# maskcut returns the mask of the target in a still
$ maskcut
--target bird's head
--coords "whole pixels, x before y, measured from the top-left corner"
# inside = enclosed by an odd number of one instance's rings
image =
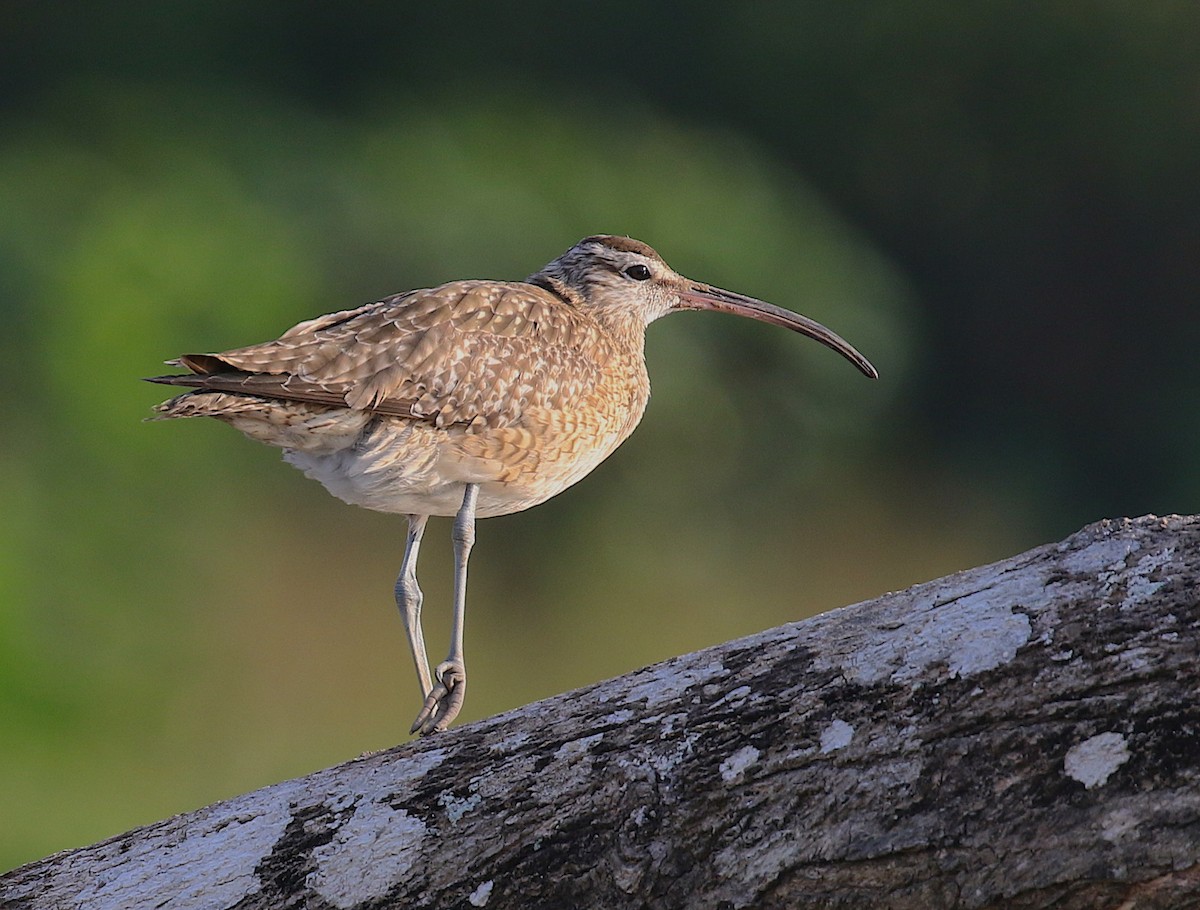
[[[602,321],[641,329],[659,317],[678,310],[710,310],[726,312],[787,328],[809,337],[840,353],[869,378],[877,378],[877,370],[854,347],[820,323],[772,304],[689,279],[672,270],[655,250],[641,241],[622,236],[598,235],[583,239],[526,280],[558,294],[580,307],[592,310]]]

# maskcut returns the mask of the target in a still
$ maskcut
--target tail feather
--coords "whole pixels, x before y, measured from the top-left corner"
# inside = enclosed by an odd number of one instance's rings
[[[146,381],[175,385],[191,385],[203,388],[201,377],[227,373],[240,373],[244,376],[251,375],[235,369],[216,355],[206,354],[185,354],[177,358],[165,361],[165,365],[189,369],[192,374],[178,375],[168,375],[153,377],[146,377]]]
[[[201,389],[176,396],[155,407],[151,421],[179,418],[208,417],[224,422],[256,441],[284,449],[322,454],[338,452],[355,443],[365,426],[375,418],[370,412],[341,409],[332,410],[326,407],[309,403],[267,399],[242,393]]]
[[[169,364],[186,368],[197,374],[206,375],[230,372],[240,372],[216,355],[208,354],[185,354]]]
[[[145,419],[149,421],[153,421],[204,416],[213,417],[225,416],[229,409],[227,400],[236,397],[231,395],[218,393],[211,395],[188,392],[174,397],[153,407],[153,415]]]

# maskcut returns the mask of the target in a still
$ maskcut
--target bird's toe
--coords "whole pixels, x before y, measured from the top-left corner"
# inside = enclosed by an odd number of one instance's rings
[[[466,683],[465,665],[460,661],[447,660],[436,667],[435,674],[437,681],[432,690],[426,698],[423,706],[409,731],[423,736],[445,730],[458,715],[465,699]]]

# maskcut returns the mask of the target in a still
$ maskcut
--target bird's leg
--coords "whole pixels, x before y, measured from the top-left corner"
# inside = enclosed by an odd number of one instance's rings
[[[469,555],[475,539],[475,518],[478,484],[466,484],[462,505],[456,516],[452,534],[455,555],[454,598],[451,645],[448,656],[435,670],[436,681],[410,731],[422,735],[445,730],[458,714],[465,698],[466,678],[463,648],[467,567]]]
[[[401,568],[395,587],[395,597],[404,625],[419,681],[422,697],[427,697],[433,688],[421,623],[421,613],[423,596],[417,582],[416,567],[420,545],[428,516],[411,514],[407,516],[408,526],[405,551]]]

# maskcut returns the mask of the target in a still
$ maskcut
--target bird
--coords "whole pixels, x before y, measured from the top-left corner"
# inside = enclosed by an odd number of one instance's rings
[[[464,638],[467,569],[477,519],[516,513],[542,503],[584,478],[628,438],[643,416],[651,392],[643,348],[648,324],[672,312],[701,310],[730,313],[789,329],[833,349],[872,380],[879,375],[870,362],[844,339],[816,321],[775,305],[683,277],[647,244],[623,235],[587,236],[523,281],[461,280],[395,295],[298,323],[274,340],[213,354],[186,354],[165,363],[190,372],[151,377],[147,381],[190,389],[156,406],[153,419],[209,417],[227,424],[252,439],[282,449],[283,458],[346,503],[407,517],[407,535],[394,595],[404,625],[423,701],[409,732],[424,735],[444,731],[460,713],[466,693]],[[452,517],[454,560],[451,641],[446,659],[430,669],[421,623],[423,600],[415,569],[427,520],[432,516]]]

